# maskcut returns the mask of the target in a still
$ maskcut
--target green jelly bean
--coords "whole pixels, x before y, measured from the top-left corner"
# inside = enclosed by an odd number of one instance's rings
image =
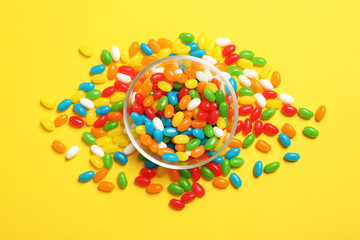
[[[147,161],[147,159],[141,154],[140,154],[136,157],[140,160],[143,161]]]
[[[226,175],[230,174],[231,166],[230,161],[228,159],[224,159],[224,160],[221,166],[223,174]]]
[[[249,50],[244,50],[242,51],[241,51],[239,55],[240,57],[241,58],[250,59],[254,58],[255,55],[254,52],[253,52]]]
[[[179,36],[179,38],[181,41],[186,43],[193,42],[195,39],[194,35],[190,33],[181,33]]]
[[[214,131],[212,125],[208,124],[204,127],[204,128],[203,130],[206,136],[210,138],[211,137],[214,135]]]
[[[192,88],[189,92],[190,97],[193,99],[197,98],[201,98],[200,95],[196,90],[193,89]]]
[[[95,99],[101,96],[101,91],[97,89],[93,89],[93,90],[87,92],[86,94],[86,98],[90,99],[91,100]]]
[[[180,177],[178,181],[181,187],[186,191],[190,191],[192,190],[192,186],[190,182],[187,178],[181,177]]]
[[[261,117],[261,118],[265,120],[269,119],[275,115],[276,111],[276,109],[272,108],[270,108],[262,112]]]
[[[104,167],[108,169],[111,169],[113,165],[113,159],[111,154],[109,153],[105,153],[104,157],[103,158]]]
[[[182,84],[178,82],[174,82],[173,85],[174,89],[179,90],[181,90],[184,86],[185,88],[185,84]]]
[[[205,88],[204,91],[205,96],[208,101],[211,102],[215,102],[216,98],[214,93],[208,88]]]
[[[179,171],[180,175],[184,177],[185,178],[190,178],[192,175],[190,170],[188,169],[182,169],[180,170]]]
[[[177,111],[182,111],[179,106],[179,103],[178,103],[174,106],[174,110]]]
[[[118,182],[121,188],[126,188],[128,184],[126,176],[124,172],[120,172],[118,176]]]
[[[314,115],[315,114],[311,111],[305,108],[299,108],[298,113],[302,118],[309,119],[313,117]]]
[[[241,87],[238,92],[240,95],[246,96],[250,96],[254,95],[254,90],[252,88],[248,87]]]
[[[112,63],[112,56],[110,52],[108,50],[104,49],[102,52],[102,58],[104,62],[104,63],[108,64]]]
[[[114,121],[109,121],[111,122],[107,122],[103,127],[103,128],[105,131],[109,131],[117,127],[118,127],[119,123],[120,122]]]
[[[210,149],[214,148],[218,140],[216,136],[211,137],[208,141],[207,139],[207,142],[205,144],[205,148],[206,150],[210,150]]]
[[[180,186],[178,184],[172,183],[170,184],[169,184],[168,188],[170,192],[176,195],[182,195],[184,193],[184,189]]]
[[[111,111],[117,112],[115,111],[120,111],[122,110],[124,105],[124,101],[119,101],[115,103],[114,103],[111,108]]]
[[[216,102],[219,106],[222,102],[225,102],[225,96],[223,91],[219,89],[215,92]]]
[[[304,127],[303,131],[305,135],[311,138],[315,138],[319,135],[319,131],[312,127],[308,126]]]
[[[271,173],[275,171],[280,167],[280,163],[278,162],[274,162],[267,164],[264,168],[264,172],[269,173]]]
[[[243,143],[243,147],[249,147],[255,140],[255,136],[254,134],[250,134],[244,139]]]
[[[159,111],[161,111],[165,109],[165,108],[168,104],[168,97],[166,96],[162,96],[159,101],[157,107]]]
[[[223,117],[225,121],[226,125],[227,128],[229,125],[229,121],[227,117]]]
[[[220,102],[219,108],[220,116],[222,117],[226,117],[228,114],[229,107],[227,102],[222,102],[221,104]]]
[[[166,143],[170,142],[171,138],[171,137],[164,136],[163,138],[163,142]]]
[[[238,76],[242,74],[242,69],[238,67],[234,66],[231,66],[227,68],[227,72],[231,75],[233,75]]]
[[[200,170],[203,177],[208,180],[212,180],[215,176],[213,172],[207,167],[206,166],[202,166]]]
[[[188,150],[192,150],[199,146],[201,142],[201,140],[196,138],[195,138],[191,140],[187,143],[186,144],[186,149]]]
[[[92,145],[96,144],[96,138],[89,132],[84,132],[82,136],[85,141],[90,145]]]
[[[231,167],[237,167],[235,168],[240,167],[244,164],[244,159],[242,158],[232,158],[234,159],[230,159],[230,163]]]
[[[259,57],[255,57],[251,59],[253,60],[251,61],[255,64],[253,65],[263,66],[268,62],[263,58]]]

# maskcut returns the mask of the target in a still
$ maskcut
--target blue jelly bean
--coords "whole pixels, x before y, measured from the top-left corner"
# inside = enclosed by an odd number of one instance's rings
[[[95,84],[91,82],[86,82],[82,83],[79,85],[79,89],[83,91],[90,91],[94,89],[95,88]]]
[[[178,64],[180,68],[184,66],[183,65],[181,61],[177,61]]]
[[[135,125],[140,126],[138,125],[142,125],[143,121],[142,117],[138,114],[139,113],[134,112],[132,114],[131,112],[131,117]]]
[[[152,136],[154,133],[155,129],[154,125],[152,121],[147,121],[143,124],[145,125],[145,129],[147,133],[148,134]]]
[[[206,143],[209,139],[210,138],[205,138],[201,140],[200,145],[205,145]]]
[[[167,144],[167,148],[169,148],[175,151],[176,149],[175,148],[175,144],[171,142],[170,142],[168,143]]]
[[[171,127],[167,127],[163,130],[163,134],[168,137],[173,137],[177,136],[179,132],[176,128]]]
[[[232,159],[236,157],[240,154],[240,148],[233,148],[229,150],[228,150],[225,156],[227,160],[228,159]]]
[[[220,156],[218,156],[212,161],[215,163],[219,164],[223,163],[224,159]]]
[[[57,109],[59,111],[64,111],[70,107],[72,103],[70,99],[66,99],[64,100],[58,104]]]
[[[192,132],[193,136],[201,140],[205,138],[205,134],[203,130],[195,128]]]
[[[107,105],[103,105],[105,106],[98,107],[95,111],[97,115],[104,115],[108,114],[111,110],[111,107]]]
[[[217,151],[208,151],[207,153],[210,157],[214,155],[216,152]]]
[[[185,72],[186,66],[184,66],[181,68],[183,72]]]
[[[160,130],[156,129],[153,133],[153,134],[155,141],[159,143],[163,141],[163,134]]]
[[[105,68],[105,65],[101,64],[99,65],[93,66],[90,70],[91,74],[95,75],[96,74],[102,74],[100,73],[104,72]]]
[[[168,127],[172,127],[172,119],[168,118],[167,119],[164,115],[163,117],[162,115],[161,120],[165,128]]]
[[[231,173],[230,176],[230,180],[233,185],[237,188],[241,187],[242,183],[242,182],[239,176],[235,173]]]
[[[176,54],[172,53],[170,53],[169,56],[176,56]]]
[[[291,141],[289,137],[284,133],[280,133],[278,137],[280,142],[281,142],[284,147],[289,147],[291,145]]]
[[[286,153],[284,157],[286,159],[284,160],[291,161],[296,161],[300,159],[300,155],[298,153],[288,152],[290,153]]]
[[[84,182],[86,182],[90,180],[95,176],[95,172],[93,171],[89,171],[85,172],[79,175],[79,181]]]
[[[114,155],[115,161],[116,159],[119,163],[123,164],[126,164],[128,162],[128,158],[127,157],[124,153],[118,151],[114,153]]]
[[[194,51],[198,49],[198,44],[194,42],[191,42],[184,45],[190,46],[192,52],[193,51]]]
[[[153,121],[144,114],[141,115],[141,117],[144,124],[146,121]]]
[[[146,44],[145,43],[141,43],[140,47],[142,52],[146,55],[151,55],[153,54],[153,50]]]
[[[164,153],[162,156],[162,158],[166,161],[171,162],[175,162],[179,161],[179,158],[176,154],[172,153]]]
[[[192,135],[193,128],[191,126],[186,130],[179,133],[189,136]]]
[[[262,160],[261,162],[260,160],[256,162],[254,166],[254,172],[255,176],[259,177],[260,176],[262,175],[263,169],[263,165]]]
[[[146,160],[144,164],[146,168],[153,169],[158,167],[158,165],[154,163],[149,160]]]
[[[205,54],[205,50],[201,49],[197,49],[199,50],[195,50],[190,52],[190,56],[192,56],[200,58],[204,56]]]
[[[236,93],[237,90],[237,83],[236,81],[232,76],[229,80],[229,81],[233,88]],[[225,87],[226,92],[229,96],[230,95],[230,91],[226,85]]]
[[[87,111],[85,107],[83,105],[76,103],[78,104],[74,104],[73,107],[74,111],[78,113],[78,114],[82,116],[86,116],[87,115]]]
[[[168,101],[171,105],[175,106],[178,102],[178,100],[177,96],[174,91],[171,91],[167,93]]]

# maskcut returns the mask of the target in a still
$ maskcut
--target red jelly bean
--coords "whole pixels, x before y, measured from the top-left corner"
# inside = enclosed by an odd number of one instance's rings
[[[246,135],[250,133],[252,128],[252,123],[250,119],[248,118],[246,118],[244,122],[243,129],[243,134]]]
[[[210,111],[210,102],[209,102],[205,100],[201,101],[201,102],[199,106],[200,109],[204,111]]]
[[[261,115],[262,111],[261,107],[256,107],[253,111],[250,116],[250,120],[253,122],[257,120]]]
[[[238,120],[236,129],[235,134],[238,134],[241,130],[242,132],[243,126],[243,122],[240,120]]]
[[[138,80],[139,82],[143,83],[146,79],[146,75],[142,75]],[[131,75],[132,80],[135,79],[135,76],[136,78],[139,73],[137,72],[132,74]]]
[[[218,108],[218,104],[216,102],[212,102],[211,104],[210,102],[210,111],[215,110]]]
[[[155,99],[159,100],[162,96],[166,96],[166,92],[159,90],[158,90],[154,92],[153,95],[154,99]]]
[[[144,111],[147,117],[151,119],[154,119],[156,115],[154,109],[150,106],[148,107],[146,107]]]
[[[114,85],[118,91],[124,92],[128,92],[127,91],[129,87],[129,86],[119,81],[115,81]]]
[[[210,113],[208,120],[208,122],[210,125],[214,125],[217,121],[219,117],[219,111],[217,110],[212,110]]]
[[[107,115],[103,115],[101,116],[94,122],[93,126],[96,128],[100,128],[104,126],[108,119]]]
[[[160,110],[162,111],[159,111],[156,113],[158,117],[160,117],[161,118],[164,114],[164,110]]]
[[[234,114],[234,108],[233,107],[229,107],[228,112],[227,118],[230,120],[233,118]]]
[[[150,78],[150,81],[154,82],[155,83],[156,83],[165,79],[165,77],[163,73],[157,73],[153,74]]]
[[[115,93],[117,89],[115,86],[111,86],[106,88],[102,91],[102,97],[109,97]]]
[[[275,99],[277,97],[277,93],[273,91],[268,90],[264,90],[266,91],[263,91],[262,95],[267,99]]]
[[[198,167],[190,169],[192,176],[193,181],[197,181],[201,178],[201,174],[200,169],[201,168]]]
[[[263,132],[263,125],[261,120],[258,120],[254,123],[253,132],[256,137],[260,136]]]
[[[140,115],[144,113],[144,111],[143,107],[138,104],[136,104],[136,103],[132,105],[131,108],[132,111],[138,113]]]
[[[198,196],[196,197],[203,197],[205,194],[205,190],[202,185],[197,182],[196,182],[192,184],[192,191],[196,193],[195,194]]]
[[[213,172],[215,176],[221,176],[223,172],[222,171],[221,167],[217,164],[213,162],[210,162],[205,165]]]
[[[118,68],[118,72],[121,73],[128,75],[131,75],[134,71],[134,69],[132,67],[128,66],[121,66]]]
[[[147,168],[142,168],[140,171],[140,175],[141,175],[149,179],[151,179],[155,177],[156,175],[156,174],[155,170]]]
[[[81,128],[85,124],[84,120],[79,117],[75,116],[71,116],[69,119],[69,121],[70,125],[74,127]]]
[[[179,102],[182,98],[182,97],[189,94],[189,89],[185,87],[183,88],[179,91],[178,98]]]
[[[135,95],[135,99],[136,103],[142,106],[143,106],[144,96],[142,94],[138,93]]]
[[[233,101],[233,99],[231,95],[226,95],[225,99],[226,103],[228,103],[229,106],[231,106]],[[236,99],[238,99],[238,95],[236,92]]]
[[[240,107],[239,110],[239,115],[244,116],[245,116],[251,113],[254,109],[255,108],[251,105],[244,105]]]
[[[268,135],[272,136],[276,135],[279,131],[279,129],[275,126],[269,123],[265,123],[267,124],[264,124],[263,128],[263,132]]]
[[[139,176],[135,178],[135,182],[137,185],[145,187],[146,186],[150,185],[151,182],[149,178],[143,176]]]
[[[236,46],[233,44],[229,44],[231,45],[227,45],[226,48],[225,46],[222,52],[222,55],[225,57],[229,56],[231,54],[236,50]]]
[[[169,203],[171,207],[177,210],[181,210],[182,209],[186,206],[185,205],[182,201],[175,199],[171,199]]]
[[[197,114],[198,120],[207,120],[209,117],[209,112],[203,111],[199,111]]]
[[[213,83],[218,87],[216,88],[220,89],[220,83],[218,79],[214,78],[211,80],[211,83]]]
[[[188,192],[184,194],[181,197],[181,202],[186,203],[188,203],[192,201],[196,198],[196,194],[193,192]]]
[[[298,111],[295,107],[289,105],[285,105],[281,108],[283,109],[281,110],[283,114],[287,116],[291,116],[295,115]]]
[[[230,65],[231,65],[237,62],[239,59],[240,58],[238,54],[232,54],[228,56],[227,56],[224,61],[225,64]]]

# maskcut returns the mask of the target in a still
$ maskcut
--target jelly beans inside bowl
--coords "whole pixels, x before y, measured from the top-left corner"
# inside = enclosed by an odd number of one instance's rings
[[[203,165],[217,158],[227,147],[235,133],[238,116],[238,110],[237,97],[232,85],[237,83],[225,73],[216,68],[211,62],[195,57],[178,55],[161,59],[150,64],[139,73],[131,83],[124,102],[124,116],[125,130],[136,149],[147,159],[160,166],[173,169],[189,169]],[[121,84],[127,85],[132,79],[126,75],[119,72],[117,77]]]

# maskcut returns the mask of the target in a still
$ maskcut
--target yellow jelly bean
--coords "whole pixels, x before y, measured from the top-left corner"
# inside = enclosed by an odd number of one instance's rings
[[[120,50],[120,57],[122,62],[124,63],[128,63],[129,59],[129,55],[127,49],[123,48]]]
[[[132,67],[139,65],[140,65],[142,58],[141,56],[137,55],[135,56],[130,59],[128,64]]]
[[[87,112],[87,114],[85,118],[85,120],[88,126],[89,124],[89,126],[93,125],[97,118],[95,109],[89,109]]]
[[[207,41],[207,37],[203,34],[201,34],[198,38],[197,42],[198,44],[199,49],[205,49],[206,47]]]
[[[260,77],[263,78],[267,78],[269,75],[272,69],[273,68],[269,65],[265,65],[260,72]]]
[[[47,130],[49,131],[53,131],[55,128],[55,126],[53,120],[49,119],[51,118],[46,117],[42,119],[41,122],[42,126]]]
[[[184,113],[180,111],[178,112],[174,115],[174,116],[172,120],[172,123],[173,127],[178,127],[180,123],[181,123],[184,118]]]
[[[103,167],[104,166],[103,161],[101,158],[96,155],[91,155],[90,158],[90,162],[94,167],[99,169]]]
[[[192,89],[196,88],[196,87],[198,84],[197,80],[193,79],[189,79],[185,82],[185,86],[190,89]]]
[[[145,126],[144,125],[140,125],[138,126],[137,126],[135,130],[137,134],[144,135],[142,134],[146,134]]]
[[[189,142],[190,138],[186,135],[182,134],[178,134],[180,135],[175,136],[173,140],[175,142],[173,143],[180,144],[187,144],[185,143]]]
[[[80,101],[81,98],[85,98],[85,92],[79,90],[75,92],[70,98],[70,100],[73,102],[71,103],[76,103]]]
[[[214,151],[219,151],[224,144],[223,141],[219,141],[219,139],[214,147]]]
[[[173,42],[172,47],[172,51],[174,51],[174,49],[179,47],[183,45],[181,40],[178,38]]]
[[[217,128],[218,127],[221,129],[225,129],[227,126],[225,119],[223,117],[219,117],[216,123],[217,124]]]
[[[175,154],[179,157],[179,161],[187,161],[189,157],[185,152],[176,152]]]
[[[218,89],[217,87],[216,84],[212,83],[207,83],[206,86],[206,88],[209,88],[214,94]]]
[[[98,98],[94,100],[93,101],[94,105],[97,107],[103,106],[105,105],[109,105],[110,103],[110,102],[109,98],[105,98],[99,97],[101,98]]]
[[[113,141],[115,141],[113,142],[121,147],[126,147],[129,143],[130,142],[128,138],[124,135],[122,135],[114,137]]]
[[[106,146],[104,145],[112,144],[113,142],[112,138],[107,136],[103,136],[105,137],[102,137],[96,140],[96,144],[101,147]]]
[[[122,134],[124,130],[122,126],[119,125],[119,126],[114,129],[113,129],[109,131],[108,131],[107,135],[112,138],[118,136]]]
[[[83,44],[82,44],[79,49],[81,53],[85,56],[89,57],[92,56],[93,52],[92,48],[90,46]]]
[[[239,98],[239,103],[243,105],[254,104],[255,102],[255,98],[251,96],[243,96]]]
[[[45,107],[49,109],[51,109],[55,107],[56,105],[55,101],[49,97],[45,96],[41,98],[41,104]]]
[[[216,46],[214,41],[211,41],[207,43],[206,46],[205,51],[207,55],[212,56],[214,52],[215,48],[215,46]]]
[[[282,102],[280,100],[274,99],[269,99],[268,101],[267,99],[267,104],[266,104],[268,108],[271,108],[278,109],[282,107]]]
[[[125,99],[126,93],[122,92],[115,92],[110,98],[110,102],[114,103]]]
[[[118,151],[120,151],[120,149],[118,145],[114,144],[107,144],[109,145],[105,145],[103,148],[104,152],[107,153],[114,153]]]
[[[213,55],[214,59],[218,60],[216,61],[218,62],[222,62],[222,48],[219,46],[217,46],[214,50]]]
[[[244,59],[242,58],[238,60],[237,63],[238,67],[245,69],[250,69],[253,67],[253,63],[251,60],[247,59]]]
[[[168,169],[160,166],[159,165],[156,169],[156,173],[158,177],[161,177],[167,174],[168,173]]]
[[[186,45],[183,45],[178,47],[173,49],[173,53],[177,54],[178,55],[184,55],[188,54],[191,50],[191,47]]]
[[[164,48],[160,50],[157,56],[159,60],[160,59],[167,57],[171,54],[171,49],[169,48]]]
[[[157,108],[159,100],[155,100],[151,106],[154,110],[155,112],[156,114],[158,110],[158,108]]]
[[[95,76],[94,74],[91,78],[91,80],[93,83],[97,83],[98,84],[106,82],[107,79],[105,75],[97,74]]]
[[[172,86],[168,83],[164,81],[159,81],[157,86],[158,86],[159,89],[166,92],[170,92],[172,90]]]
[[[186,67],[190,67],[192,63],[190,60],[183,60],[182,65]]]

